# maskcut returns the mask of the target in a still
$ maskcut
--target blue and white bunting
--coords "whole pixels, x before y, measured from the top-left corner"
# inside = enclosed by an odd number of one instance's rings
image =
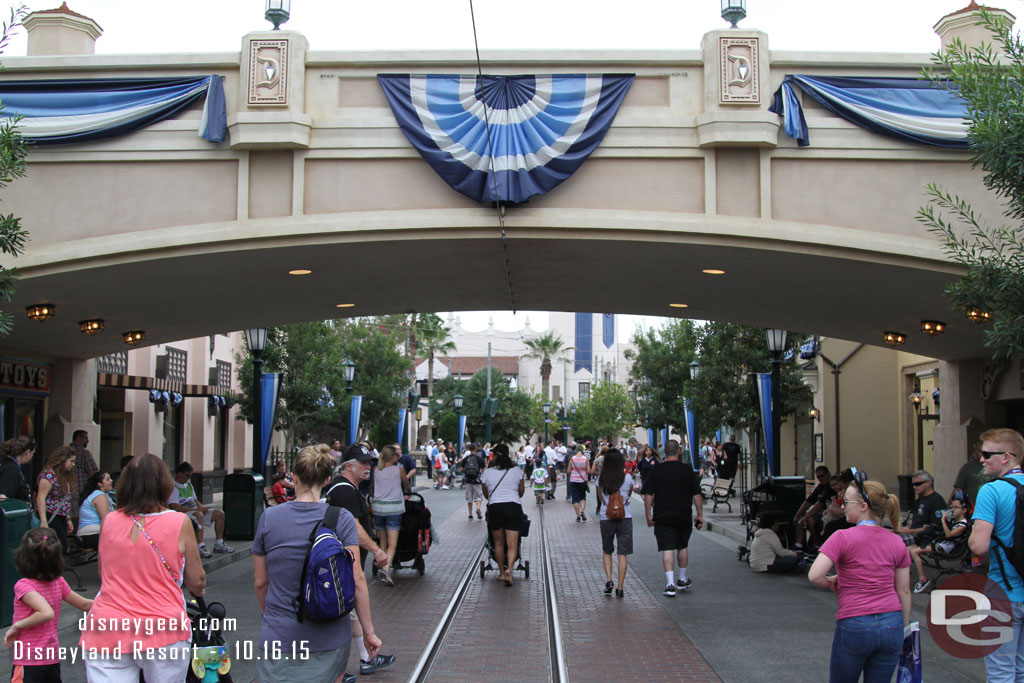
[[[690,457],[691,466],[696,469],[698,466],[698,436],[696,433],[696,418],[689,399],[684,399],[684,414],[687,437],[688,452]]]
[[[547,193],[574,173],[602,141],[635,77],[627,74],[569,74],[522,76],[430,75],[389,74],[377,76],[401,129],[419,153],[453,189],[479,202],[522,203],[535,195]]]
[[[120,136],[173,116],[201,97],[206,96],[198,134],[209,142],[223,142],[227,136],[226,111],[222,80],[218,74],[204,77],[180,78],[131,78],[21,81],[0,80],[0,101],[4,106],[0,117],[22,116],[16,127],[24,139],[36,145],[80,143]]]
[[[938,147],[965,149],[969,146],[968,137],[969,122],[965,103],[957,94],[931,81],[913,78],[827,77],[800,75],[787,75],[774,95],[774,102],[768,110],[783,117],[785,132],[801,146],[809,146],[809,133],[797,89],[802,91],[829,111],[857,125],[877,133],[898,139]]]

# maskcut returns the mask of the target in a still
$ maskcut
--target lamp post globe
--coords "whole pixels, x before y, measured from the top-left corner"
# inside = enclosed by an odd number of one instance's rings
[[[551,408],[550,402],[545,401],[542,405],[542,409],[544,417],[544,444],[546,445],[548,441],[548,416],[550,412]]]
[[[463,407],[464,401],[464,397],[458,392],[454,397],[453,401],[455,410],[458,415],[460,415]]]

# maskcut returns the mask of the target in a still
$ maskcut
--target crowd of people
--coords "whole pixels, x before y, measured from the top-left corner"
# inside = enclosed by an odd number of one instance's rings
[[[192,465],[181,462],[172,474],[159,457],[149,454],[126,459],[115,485],[109,473],[100,471],[83,443],[56,449],[31,487],[19,467],[32,458],[36,444],[30,437],[18,437],[0,445],[0,496],[29,502],[37,518],[16,555],[22,578],[15,587],[14,619],[4,643],[56,644],[56,622],[63,602],[88,613],[79,643],[97,655],[84,659],[91,680],[180,680],[191,635],[187,622],[152,634],[118,633],[102,626],[120,619],[172,618],[181,613],[182,589],[201,598],[207,582],[201,560],[215,552],[234,553],[224,542],[224,512],[202,504],[192,484]],[[947,499],[937,492],[932,474],[920,469],[910,477],[917,497],[903,520],[897,498],[854,466],[834,476],[822,465],[815,469],[816,485],[791,517],[774,509],[758,517],[748,559],[753,572],[792,573],[807,565],[809,581],[838,594],[829,681],[888,681],[896,665],[910,613],[910,596],[932,586],[923,564],[930,554],[951,556],[966,544],[978,559],[990,555],[989,577],[1006,591],[1013,608],[1013,639],[985,658],[990,682],[1022,677],[1018,652],[1024,652],[1024,584],[1012,549],[1017,513],[1017,487],[1024,487],[1024,437],[1014,430],[1000,429],[983,433]],[[344,449],[337,443],[303,447],[290,468],[278,462],[273,475],[276,504],[261,516],[253,544],[255,593],[262,613],[261,642],[307,641],[310,655],[301,662],[260,661],[260,681],[288,680],[297,675],[319,681],[344,670],[351,649],[358,652],[362,675],[392,665],[396,656],[384,654],[373,624],[364,570],[370,555],[382,583],[391,587],[400,527],[416,473],[395,445],[355,444]],[[529,486],[536,506],[551,504],[561,480],[578,525],[588,522],[587,500],[592,489],[600,535],[605,594],[624,598],[629,556],[634,553],[633,496],[638,493],[665,572],[665,597],[693,588],[688,570],[691,533],[703,525],[702,473],[688,464],[677,441],[669,439],[660,452],[645,444],[563,443],[553,439],[512,450],[505,444],[468,444],[459,457],[449,456],[448,444],[430,444],[428,467],[439,489],[464,488],[469,521],[485,519],[502,583],[512,587],[520,536],[528,523],[521,499]],[[355,587],[352,615],[327,622],[300,620],[301,575],[314,536],[295,532],[329,523],[331,532],[353,560]],[[70,533],[99,550],[101,591],[93,601],[73,593],[61,575]],[[58,660],[14,657],[17,680],[60,680]],[[709,442],[707,467],[730,473],[729,439],[719,450]],[[135,657],[139,644],[165,657]],[[207,525],[216,536],[212,552],[203,541]],[[79,488],[78,464],[92,461]]]

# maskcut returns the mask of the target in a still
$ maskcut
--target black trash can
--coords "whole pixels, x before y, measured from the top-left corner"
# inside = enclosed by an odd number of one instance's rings
[[[0,560],[0,626],[7,627],[13,622],[14,585],[21,577],[16,567],[15,561],[17,550],[24,535],[31,527],[31,510],[27,504],[18,499],[8,499],[0,502],[0,546],[3,554]]]
[[[778,476],[770,478],[770,483],[773,487],[773,491],[780,507],[787,514],[789,519],[793,518],[807,497],[806,488],[806,480],[801,476]]]
[[[245,471],[228,475],[224,478],[223,501],[225,516],[225,540],[253,540],[258,523],[264,509],[264,477],[258,473]]]
[[[913,474],[897,474],[898,482],[898,497],[901,510],[906,511],[911,508],[916,499],[914,488],[912,482]]]

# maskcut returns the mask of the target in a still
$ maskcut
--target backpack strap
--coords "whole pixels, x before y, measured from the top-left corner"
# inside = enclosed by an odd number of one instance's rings
[[[1002,550],[1001,555],[999,552],[995,553],[999,566],[1001,575],[1006,585],[1007,590],[1012,590],[1010,579],[1006,572],[1002,556],[1004,554],[1009,562],[1010,558],[1009,552],[1010,548],[998,537],[993,524],[993,532],[991,537],[995,542],[998,549]],[[1019,482],[1013,479],[1006,477],[1000,477],[992,481],[1003,481],[1012,484],[1015,490],[1015,494],[1019,495],[1021,490],[1024,486]],[[1015,498],[1014,523],[1016,523],[1016,500]]]

